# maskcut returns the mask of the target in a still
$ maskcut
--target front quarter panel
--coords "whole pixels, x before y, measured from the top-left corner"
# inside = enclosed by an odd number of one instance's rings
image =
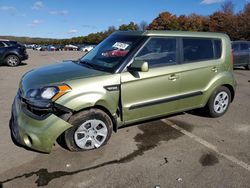
[[[68,108],[74,111],[79,111],[86,108],[93,107],[98,105],[103,107],[107,109],[113,115],[114,115],[117,109],[119,100],[120,90],[119,92],[120,86],[120,74],[113,74],[109,75],[101,76],[96,77],[81,79],[65,82],[73,89],[70,92],[64,95],[56,101],[55,102]],[[105,87],[106,86],[117,86],[118,89],[113,91],[109,91],[103,87]]]

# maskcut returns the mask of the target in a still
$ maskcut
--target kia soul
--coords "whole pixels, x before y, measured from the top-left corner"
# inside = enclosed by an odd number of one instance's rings
[[[222,116],[228,109],[230,104],[234,99],[236,84],[233,74],[233,62],[231,45],[229,37],[225,34],[204,32],[148,31],[139,32],[130,31],[126,32],[115,32],[89,52],[77,61],[66,61],[36,69],[26,73],[21,79],[19,88],[12,107],[12,117],[10,123],[12,137],[20,144],[38,151],[49,153],[58,138],[62,138],[69,150],[74,151],[88,150],[98,148],[106,144],[110,137],[112,132],[116,132],[119,127],[147,120],[164,117],[168,115],[199,108],[206,109],[207,115],[214,117]]]

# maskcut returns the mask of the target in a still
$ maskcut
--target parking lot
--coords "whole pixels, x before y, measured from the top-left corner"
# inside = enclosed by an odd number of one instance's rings
[[[30,58],[22,65],[14,68],[0,65],[0,128],[0,187],[34,187],[38,186],[57,187],[100,187],[104,188],[113,187],[132,187],[153,188],[158,186],[162,188],[173,187],[250,187],[250,71],[239,69],[235,70],[235,75],[238,85],[235,99],[228,111],[223,117],[215,119],[208,118],[194,112],[185,113],[163,119],[123,128],[114,133],[107,145],[99,149],[81,153],[70,152],[57,144],[55,146],[50,154],[43,154],[16,146],[11,140],[9,130],[9,123],[12,103],[18,87],[19,80],[24,73],[34,68],[47,64],[58,63],[62,60],[77,59],[82,56],[83,52],[72,51],[48,52],[43,52],[28,50]]]

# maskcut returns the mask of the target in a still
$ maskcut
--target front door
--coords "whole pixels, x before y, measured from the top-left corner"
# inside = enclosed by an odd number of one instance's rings
[[[142,48],[137,54],[134,59],[141,60],[148,62],[149,66],[149,72],[132,72],[126,71],[121,74],[121,97],[123,109],[123,119],[126,123],[130,123],[141,120],[145,120],[154,117],[156,117],[174,112],[177,106],[177,101],[175,98],[179,91],[180,82],[179,75],[175,73],[179,67],[177,57],[177,40],[174,38],[150,38]]]

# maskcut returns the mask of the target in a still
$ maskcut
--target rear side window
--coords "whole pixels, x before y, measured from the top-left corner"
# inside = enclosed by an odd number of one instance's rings
[[[221,57],[222,51],[222,47],[221,40],[214,40],[214,48],[215,58],[217,59]]]
[[[213,48],[213,44],[212,40],[208,39],[185,39],[184,37],[183,42],[184,60],[184,62],[192,62],[205,60],[214,59]]]

